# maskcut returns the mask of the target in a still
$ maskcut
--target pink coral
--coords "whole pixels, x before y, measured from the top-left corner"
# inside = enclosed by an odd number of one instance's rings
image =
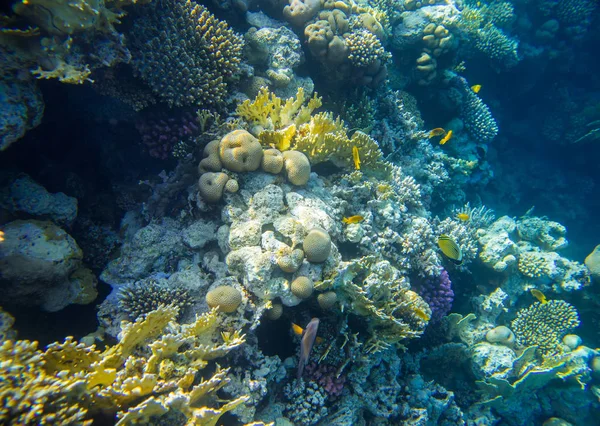
[[[315,382],[326,391],[329,396],[334,398],[338,397],[342,394],[346,378],[344,374],[343,374],[338,377],[337,372],[337,368],[334,366],[326,364],[317,364],[313,362],[308,365],[305,369],[306,375],[305,379]]]

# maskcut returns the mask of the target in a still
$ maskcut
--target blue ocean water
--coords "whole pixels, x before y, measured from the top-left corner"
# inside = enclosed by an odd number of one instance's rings
[[[0,425],[114,425],[600,425],[600,194],[598,161],[600,152],[600,4],[595,0],[68,0],[17,0],[1,7],[0,67]]]

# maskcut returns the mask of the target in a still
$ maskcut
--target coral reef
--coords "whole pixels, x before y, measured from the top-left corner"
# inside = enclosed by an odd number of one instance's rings
[[[118,424],[146,423],[153,417],[181,416],[193,424],[214,424],[223,413],[231,410],[245,401],[247,397],[239,397],[220,406],[216,404],[216,392],[228,383],[227,370],[218,369],[207,379],[196,379],[196,372],[207,365],[209,360],[222,356],[244,342],[240,333],[223,334],[223,343],[212,342],[217,325],[217,315],[214,311],[198,317],[194,322],[182,326],[174,321],[179,311],[173,307],[162,307],[148,313],[145,318],[132,323],[123,322],[120,342],[100,352],[94,346],[88,347],[69,338],[62,343],[53,343],[44,351],[38,350],[37,342],[5,340],[0,347],[1,369],[0,400],[13,402],[1,405],[0,418],[12,424],[35,424],[40,421],[70,424],[91,424],[91,416],[95,412],[117,412]],[[150,348],[150,351],[139,351],[142,346]]]

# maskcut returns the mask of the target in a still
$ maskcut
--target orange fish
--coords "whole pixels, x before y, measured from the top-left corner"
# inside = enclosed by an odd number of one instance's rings
[[[0,242],[4,242],[5,239],[4,238],[5,233],[2,231],[0,231]]]
[[[364,219],[364,217],[359,215],[353,215],[355,216],[345,217],[341,221],[345,224],[354,224],[362,222]]]
[[[449,130],[446,134],[440,141],[440,145],[444,145],[446,143],[452,138],[453,132],[452,130]]]
[[[446,131],[442,128],[433,128],[429,133],[429,138],[432,138],[438,136],[442,136],[446,134]]]

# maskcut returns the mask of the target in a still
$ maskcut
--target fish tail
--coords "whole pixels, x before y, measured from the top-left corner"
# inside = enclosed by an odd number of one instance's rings
[[[301,358],[298,366],[297,375],[297,379],[300,380],[302,376],[305,364],[303,359]]]

